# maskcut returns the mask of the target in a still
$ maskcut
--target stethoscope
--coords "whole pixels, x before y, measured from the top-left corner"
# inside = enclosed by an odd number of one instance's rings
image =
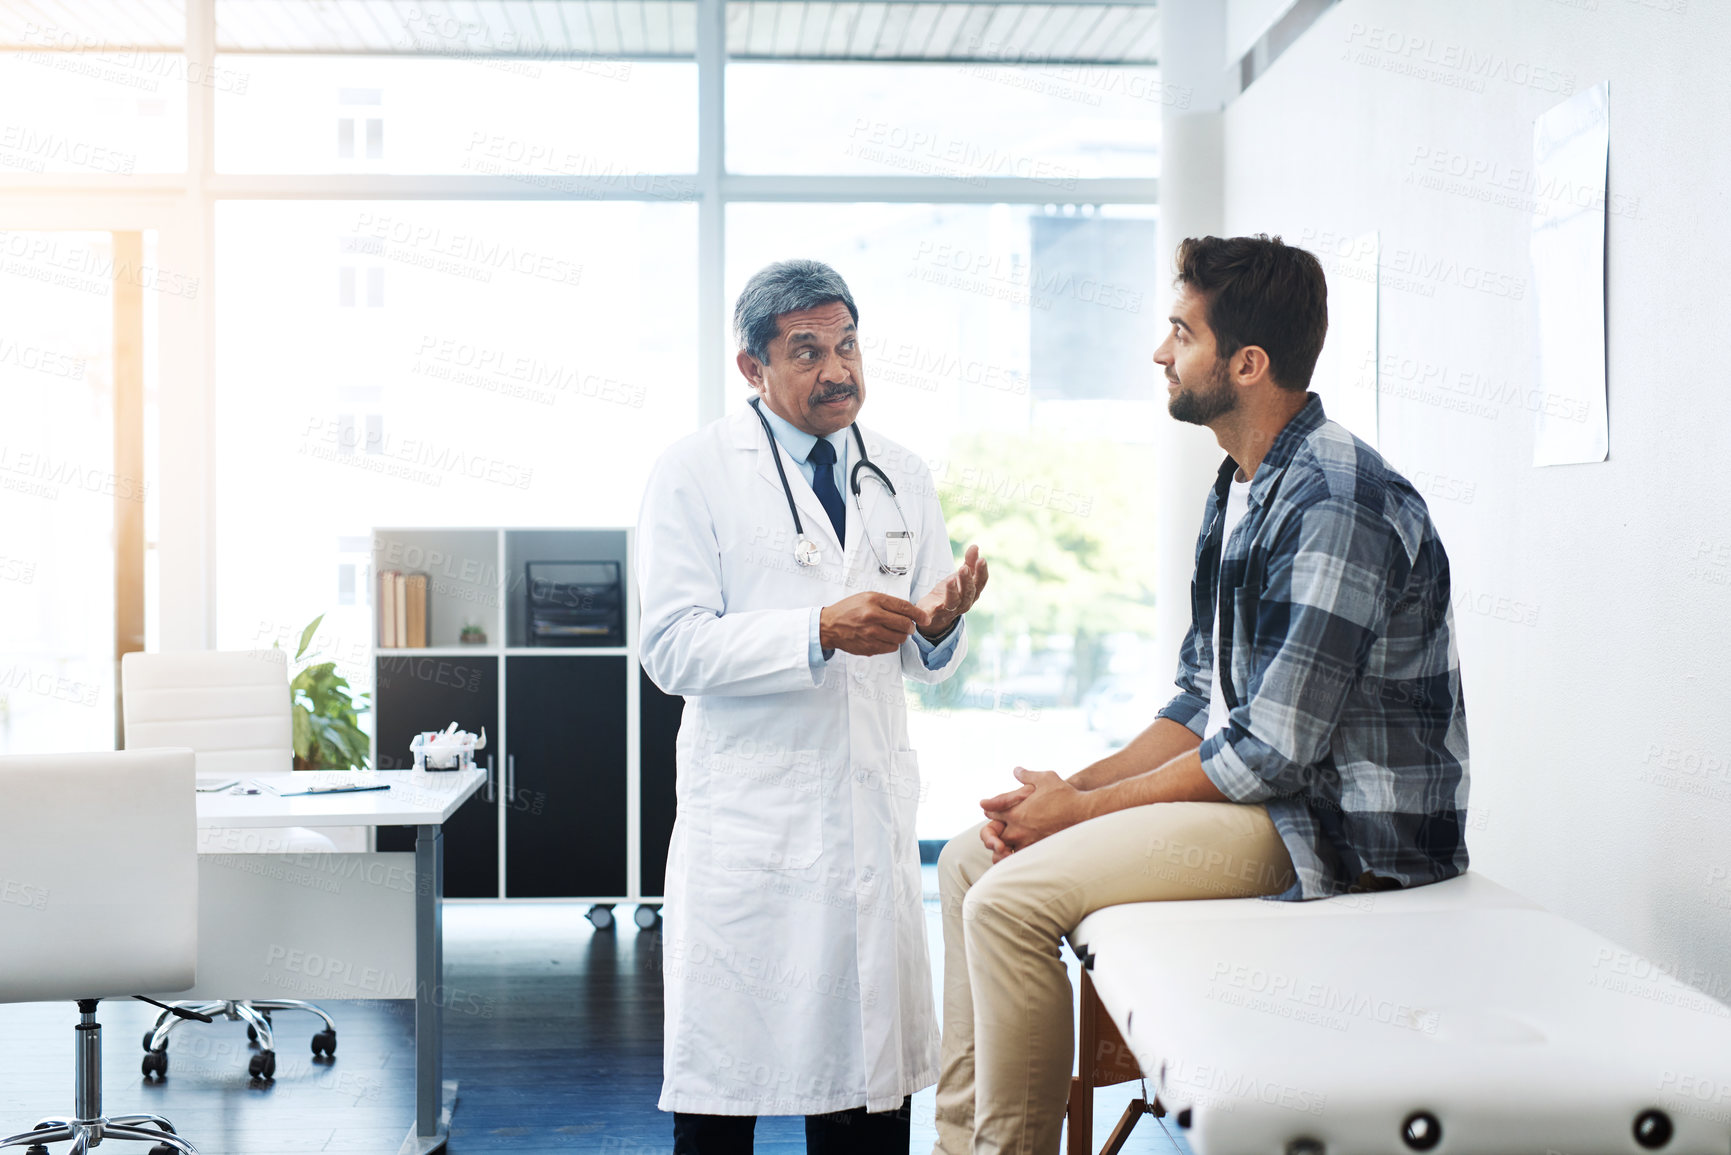
[[[892,555],[886,560],[877,549],[868,530],[862,529],[862,535],[871,551],[880,573],[900,576],[910,572],[912,559],[912,536],[895,487],[883,470],[870,460],[857,423],[850,424],[858,449],[858,459],[850,469],[849,486],[863,528],[864,516],[861,504],[861,470],[869,470],[888,491],[904,530],[886,534],[886,547]],[[782,451],[762,410],[759,398],[753,398],[750,403],[765,431],[798,539],[793,552],[796,563],[809,568],[821,562],[821,549],[806,535],[782,461]],[[891,542],[897,539],[899,543],[893,546]]]

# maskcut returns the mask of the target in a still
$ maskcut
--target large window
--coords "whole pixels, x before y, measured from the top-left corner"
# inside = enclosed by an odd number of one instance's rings
[[[0,24],[0,94],[17,113],[0,130],[0,203],[61,229],[161,228],[145,329],[162,324],[162,424],[145,409],[145,628],[170,648],[287,645],[320,613],[326,653],[366,689],[374,527],[631,525],[648,469],[667,444],[744,403],[727,328],[734,295],[752,272],[774,258],[817,256],[846,275],[863,309],[869,424],[921,454],[933,469],[955,545],[981,544],[995,575],[958,677],[908,694],[927,778],[920,836],[950,835],[1017,763],[1066,770],[1115,746],[1148,721],[1164,671],[1142,678],[1152,626],[1147,457],[1156,420],[1156,194],[1162,109],[1177,102],[1154,67],[1159,15],[1153,3],[810,5],[748,0],[592,0],[490,5],[214,0],[210,27],[187,39],[183,6],[53,7]],[[25,488],[23,478],[4,497],[17,542],[0,561],[7,661],[95,687],[95,705],[78,705],[95,743],[111,730],[112,616],[111,550],[113,502]],[[87,470],[110,469],[99,362],[51,384],[42,363],[7,362],[6,348],[103,349],[102,298],[12,279],[0,288],[14,322],[0,337],[0,387],[37,399],[9,410],[8,445]],[[43,733],[68,724],[52,695],[0,701],[0,731]],[[45,557],[76,559],[50,576]]]
[[[226,646],[267,645],[325,610],[334,635],[365,648],[371,529],[377,526],[622,525],[635,522],[638,496],[652,459],[668,441],[695,428],[695,206],[677,203],[461,202],[229,202],[218,211],[219,309],[217,435],[220,642]]]
[[[114,279],[138,274],[133,262],[117,262],[113,238],[106,232],[0,231],[0,400],[5,418],[0,440],[0,610],[0,754],[112,748],[115,730],[115,535],[121,511],[143,507],[150,498],[144,481],[132,470],[117,470],[115,459]]]
[[[71,174],[94,177],[122,177],[136,174],[181,172],[186,164],[187,59],[175,53],[80,51],[0,52],[0,134],[0,175]],[[34,40],[45,48],[57,48],[56,29],[35,25]]]
[[[223,72],[237,81],[217,91],[217,168],[236,173],[377,173],[513,175],[529,186],[571,178],[695,172],[696,165],[696,70],[694,64],[597,58],[399,59],[369,56],[291,57],[223,56]]]
[[[898,175],[940,177],[975,185],[984,178],[1018,178],[1048,185],[1058,197],[1074,193],[1078,180],[1102,177],[1146,177],[1157,171],[1161,93],[1156,69],[1008,64],[987,57],[973,64],[735,62],[727,71],[728,166],[736,172]]]

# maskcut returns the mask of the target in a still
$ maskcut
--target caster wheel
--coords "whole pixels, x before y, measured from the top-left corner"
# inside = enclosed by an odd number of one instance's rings
[[[264,1051],[252,1056],[249,1062],[249,1074],[252,1079],[262,1081],[267,1081],[273,1078],[276,1065],[274,1052]]]
[[[154,1144],[150,1150],[149,1155],[184,1155],[179,1149],[166,1144]]]
[[[333,1029],[326,1029],[313,1034],[311,1041],[311,1049],[314,1056],[325,1055],[333,1056],[337,1046],[336,1033]]]
[[[147,1052],[143,1057],[141,1063],[141,1072],[147,1079],[153,1075],[160,1078],[165,1077],[168,1065],[168,1059],[165,1048]]]
[[[34,1144],[26,1148],[25,1155],[49,1155],[47,1148],[39,1144]]]
[[[144,1051],[149,1052],[153,1050],[152,1042],[155,1032],[154,1027],[145,1032],[142,1038],[142,1047]]]
[[[592,923],[596,930],[604,931],[612,929],[615,924],[612,906],[596,905],[590,908],[587,915],[588,920]]]
[[[636,906],[633,918],[637,927],[643,930],[650,930],[657,926],[661,920],[659,907],[643,904]]]

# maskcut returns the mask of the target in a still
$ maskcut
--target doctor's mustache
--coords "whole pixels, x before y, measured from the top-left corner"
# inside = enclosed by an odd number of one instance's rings
[[[859,386],[852,384],[826,385],[818,392],[814,394],[812,400],[817,403],[825,403],[836,400],[857,395]]]

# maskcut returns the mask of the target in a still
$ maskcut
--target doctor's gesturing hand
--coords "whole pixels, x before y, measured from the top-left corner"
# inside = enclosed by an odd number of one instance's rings
[[[986,562],[981,556],[977,545],[969,545],[963,561],[956,571],[936,586],[919,602],[918,609],[923,613],[918,626],[928,641],[936,641],[949,631],[954,622],[972,607],[986,586],[989,575]]]
[[[870,591],[856,594],[823,608],[820,615],[820,644],[824,648],[868,657],[892,653],[918,629],[928,641],[938,641],[951,630],[955,622],[975,604],[988,579],[987,567],[976,546],[969,546],[961,567],[933,588],[917,605],[885,593]]]

